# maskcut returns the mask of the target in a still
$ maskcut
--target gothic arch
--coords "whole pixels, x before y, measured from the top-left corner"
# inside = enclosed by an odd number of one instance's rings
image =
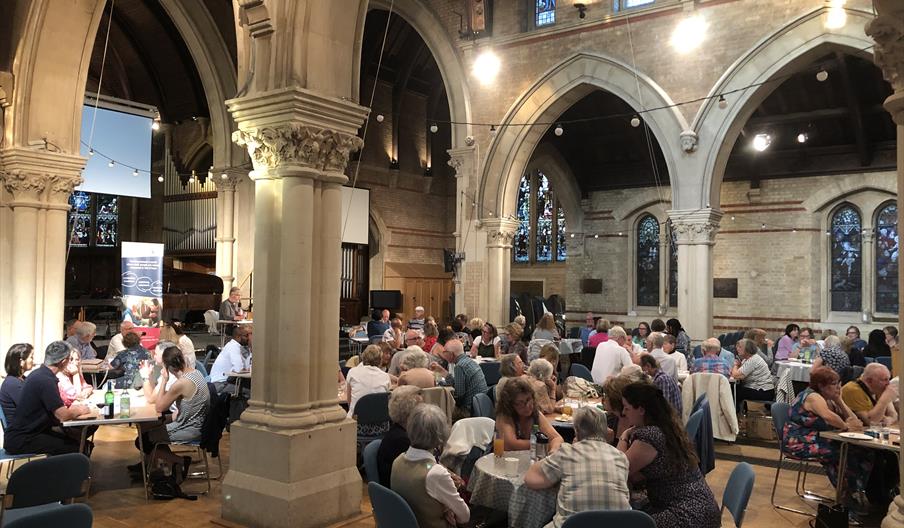
[[[669,107],[644,114],[644,119],[659,142],[668,168],[672,185],[678,187],[680,142],[680,133],[687,128],[685,119],[672,105],[671,99],[660,87],[645,75],[618,60],[599,54],[579,53],[557,65],[546,73],[515,102],[505,116],[497,134],[489,149],[479,189],[479,210],[491,211],[498,217],[510,216],[516,210],[517,186],[532,153],[545,131],[543,126],[505,126],[510,123],[531,123],[551,121],[584,96],[597,89],[605,90],[621,98],[633,108]]]
[[[466,74],[458,54],[449,39],[446,30],[431,9],[418,0],[395,0],[391,3],[387,0],[371,0],[368,9],[382,9],[388,11],[391,5],[393,13],[401,17],[418,32],[433,56],[441,73],[450,109],[451,120],[457,124],[452,124],[451,148],[465,147],[465,138],[471,134],[471,108]],[[360,64],[355,64],[356,71],[360,71]]]
[[[558,150],[552,144],[542,144],[534,151],[531,161],[526,168],[524,174],[537,170],[542,171],[548,178],[565,213],[568,232],[573,233],[583,233],[583,209],[581,205],[581,195],[575,178],[567,162]]]
[[[897,195],[897,185],[894,177],[889,177],[889,173],[871,173],[862,175],[857,181],[850,180],[836,181],[829,185],[821,187],[803,202],[802,206],[810,213],[819,211],[830,205],[838,203],[855,194],[872,190],[892,197]]]
[[[697,203],[685,203],[684,208],[703,207],[706,203],[718,209],[721,184],[730,153],[740,130],[758,106],[775,89],[775,85],[758,86],[783,71],[811,61],[831,47],[842,48],[861,56],[870,57],[871,53],[864,50],[874,44],[865,34],[865,25],[875,17],[869,12],[845,7],[848,22],[839,29],[826,29],[825,22],[830,8],[820,7],[798,17],[760,41],[728,68],[712,89],[694,119],[693,128],[699,138],[699,167],[689,177],[699,178],[698,182],[686,181],[696,187],[689,189],[697,198]],[[740,90],[725,97],[728,107],[721,109],[715,95]]]
[[[661,197],[650,198],[646,193],[634,193],[627,199],[621,202],[613,211],[613,217],[618,221],[623,221],[633,215],[637,215],[639,212],[652,209],[661,208],[664,214],[671,204],[671,189],[663,189]],[[662,223],[668,216],[664,216],[660,220]]]

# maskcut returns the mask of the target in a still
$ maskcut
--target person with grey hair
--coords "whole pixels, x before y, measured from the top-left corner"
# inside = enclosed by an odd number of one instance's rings
[[[11,454],[39,453],[51,455],[78,452],[79,442],[60,431],[55,427],[62,423],[90,413],[91,409],[83,404],[75,403],[68,407],[64,404],[59,392],[57,374],[65,369],[70,359],[71,345],[63,341],[55,341],[47,346],[43,365],[33,370],[26,380],[19,399],[16,414],[5,431],[4,449]]]
[[[431,369],[444,377],[443,384],[454,387],[454,396],[456,403],[455,413],[453,420],[463,417],[469,417],[473,397],[479,393],[486,393],[487,389],[486,379],[480,366],[465,353],[462,342],[457,339],[448,340],[440,353],[441,359],[445,360],[454,371],[454,376],[445,368],[435,362],[431,364]]]
[[[565,444],[552,454],[532,464],[524,478],[525,485],[532,489],[546,489],[558,485],[556,515],[546,528],[560,528],[568,517],[582,511],[605,510],[631,510],[627,481],[629,470],[627,456],[607,442],[607,422],[605,413],[593,407],[583,407],[574,412],[575,443]]]
[[[91,343],[95,336],[96,332],[96,324],[86,321],[82,321],[75,324],[75,333],[66,339],[66,342],[78,350],[81,359],[95,359],[97,356],[96,352]]]
[[[731,377],[738,381],[736,388],[736,403],[738,414],[742,410],[743,402],[747,400],[762,401],[775,401],[775,384],[769,368],[765,360],[757,353],[758,349],[754,341],[747,339],[742,339],[737,342],[736,347],[739,359],[731,373]]]
[[[666,353],[663,349],[665,342],[665,335],[658,332],[653,332],[648,336],[647,343],[647,349],[650,355],[655,358],[660,368],[665,374],[670,376],[677,381],[677,362],[671,355]]]
[[[818,353],[816,358],[813,362],[814,369],[820,366],[827,366],[833,369],[843,380],[846,373],[851,366],[850,356],[842,350],[841,341],[839,337],[835,335],[828,335],[824,341],[823,347]]]
[[[368,345],[361,355],[361,363],[349,370],[346,376],[346,400],[349,405],[348,417],[353,419],[355,406],[358,400],[367,394],[383,392],[389,392],[391,387],[391,380],[389,375],[380,368],[383,353],[380,347],[376,345]]]
[[[219,319],[222,321],[240,321],[245,319],[245,313],[241,306],[241,289],[238,287],[232,287],[227,298],[221,303],[219,315]]]
[[[113,357],[126,348],[122,342],[124,335],[132,332],[135,327],[134,323],[130,320],[121,322],[119,328],[120,332],[113,336],[108,344],[107,353],[108,356]]]
[[[550,362],[543,358],[539,358],[532,361],[529,366],[527,379],[534,391],[536,405],[540,412],[548,414],[556,411],[556,385],[553,379],[553,367]]]
[[[389,401],[388,410],[391,423],[390,428],[382,440],[377,455],[377,463],[380,483],[388,488],[391,483],[392,466],[396,458],[411,447],[406,429],[409,417],[414,409],[423,402],[421,388],[413,386],[403,386],[392,391]]]
[[[450,429],[447,417],[438,407],[428,404],[416,406],[408,419],[407,428],[410,446],[406,452],[396,458],[393,464],[391,476],[391,488],[404,498],[413,511],[419,527],[426,528],[445,528],[469,522],[470,510],[459,494],[458,487],[462,485],[461,481],[440,464],[436,463],[436,451],[442,447],[448,437]]]
[[[432,371],[427,368],[430,363],[430,358],[419,346],[414,345],[407,348],[406,351],[399,353],[402,357],[400,363],[400,374],[398,381],[398,386],[412,385],[421,388],[430,388],[435,386],[435,377]]]
[[[612,326],[608,332],[609,339],[599,344],[596,349],[591,370],[593,381],[598,384],[602,384],[611,376],[618,375],[622,368],[633,363],[633,359],[626,347],[626,343],[631,346],[625,331],[621,326]]]
[[[717,373],[729,378],[731,369],[733,365],[733,359],[731,365],[727,364],[726,360],[721,357],[722,349],[720,342],[715,338],[707,338],[701,345],[702,357],[694,359],[691,371],[694,373]],[[734,356],[729,354],[733,358]]]
[[[524,363],[520,356],[511,352],[510,354],[505,354],[500,357],[500,378],[495,387],[495,394],[497,401],[502,388],[506,382],[513,378],[521,377],[525,374]]]

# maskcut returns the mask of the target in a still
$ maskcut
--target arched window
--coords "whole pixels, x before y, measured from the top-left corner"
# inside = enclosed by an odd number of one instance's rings
[[[519,185],[516,215],[520,223],[516,230],[513,245],[513,261],[519,263],[566,261],[566,225],[564,212],[558,201],[546,175],[539,171],[523,176]]]
[[[69,200],[70,208],[68,221],[69,243],[70,247],[116,247],[119,241],[118,228],[118,198],[114,196],[88,193],[83,191],[74,191]]]
[[[876,299],[875,312],[898,314],[898,223],[896,203],[892,202],[881,208],[876,218],[876,238],[875,245],[876,259],[875,263],[876,283]]]
[[[653,215],[645,215],[639,221],[637,227],[636,289],[637,306],[659,306],[659,285],[660,263],[659,241],[660,233],[659,223]]]
[[[860,312],[862,304],[862,286],[861,263],[862,258],[861,227],[861,216],[852,205],[844,205],[835,211],[831,218],[830,227],[830,303],[832,311]]]

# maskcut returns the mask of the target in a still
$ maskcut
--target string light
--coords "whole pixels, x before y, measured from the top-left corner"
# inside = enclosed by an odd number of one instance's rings
[[[727,108],[727,101],[724,96],[725,95],[719,95],[718,104],[719,109],[723,109]]]
[[[636,115],[632,117],[630,122],[631,126],[635,128],[639,127],[640,123],[640,118]]]
[[[490,128],[489,132],[491,136],[495,136],[497,131],[495,125],[491,125]]]
[[[816,78],[819,82],[823,82],[827,80],[829,75],[827,71],[823,69],[816,73]]]
[[[431,133],[435,133],[434,134],[438,132],[438,126],[436,123],[432,123],[429,128]]]
[[[138,169],[134,169],[132,174],[134,174],[132,175],[136,177],[140,174],[139,173]]]
[[[377,122],[382,123],[384,120],[384,115],[382,114],[377,114],[376,117]]]
[[[89,154],[90,156],[94,156],[95,153],[93,148],[92,148],[90,149],[89,150]]]
[[[559,137],[563,135],[564,131],[564,130],[561,124],[557,124],[557,125],[554,130],[554,134]]]
[[[110,159],[108,163],[108,167],[114,167],[115,163],[114,160]]]
[[[805,143],[807,140],[808,139],[806,134],[804,133],[799,133],[797,136],[797,142],[800,143]]]
[[[165,182],[164,181],[164,177],[165,176],[161,175],[157,177],[157,181],[161,183]]]

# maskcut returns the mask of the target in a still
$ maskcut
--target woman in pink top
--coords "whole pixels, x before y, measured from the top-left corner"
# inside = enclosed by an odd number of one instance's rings
[[[602,318],[598,320],[596,328],[596,333],[591,334],[588,340],[588,347],[595,349],[600,343],[608,341],[608,333],[610,326],[610,324],[608,320]]]
[[[787,360],[797,339],[800,329],[798,325],[792,323],[786,326],[785,334],[780,339],[778,343],[775,355],[775,360]]]
[[[93,391],[93,387],[89,384],[87,384],[80,370],[80,356],[78,350],[73,348],[70,352],[70,360],[65,369],[57,373],[59,393],[64,404],[68,407],[77,399],[87,399]]]

